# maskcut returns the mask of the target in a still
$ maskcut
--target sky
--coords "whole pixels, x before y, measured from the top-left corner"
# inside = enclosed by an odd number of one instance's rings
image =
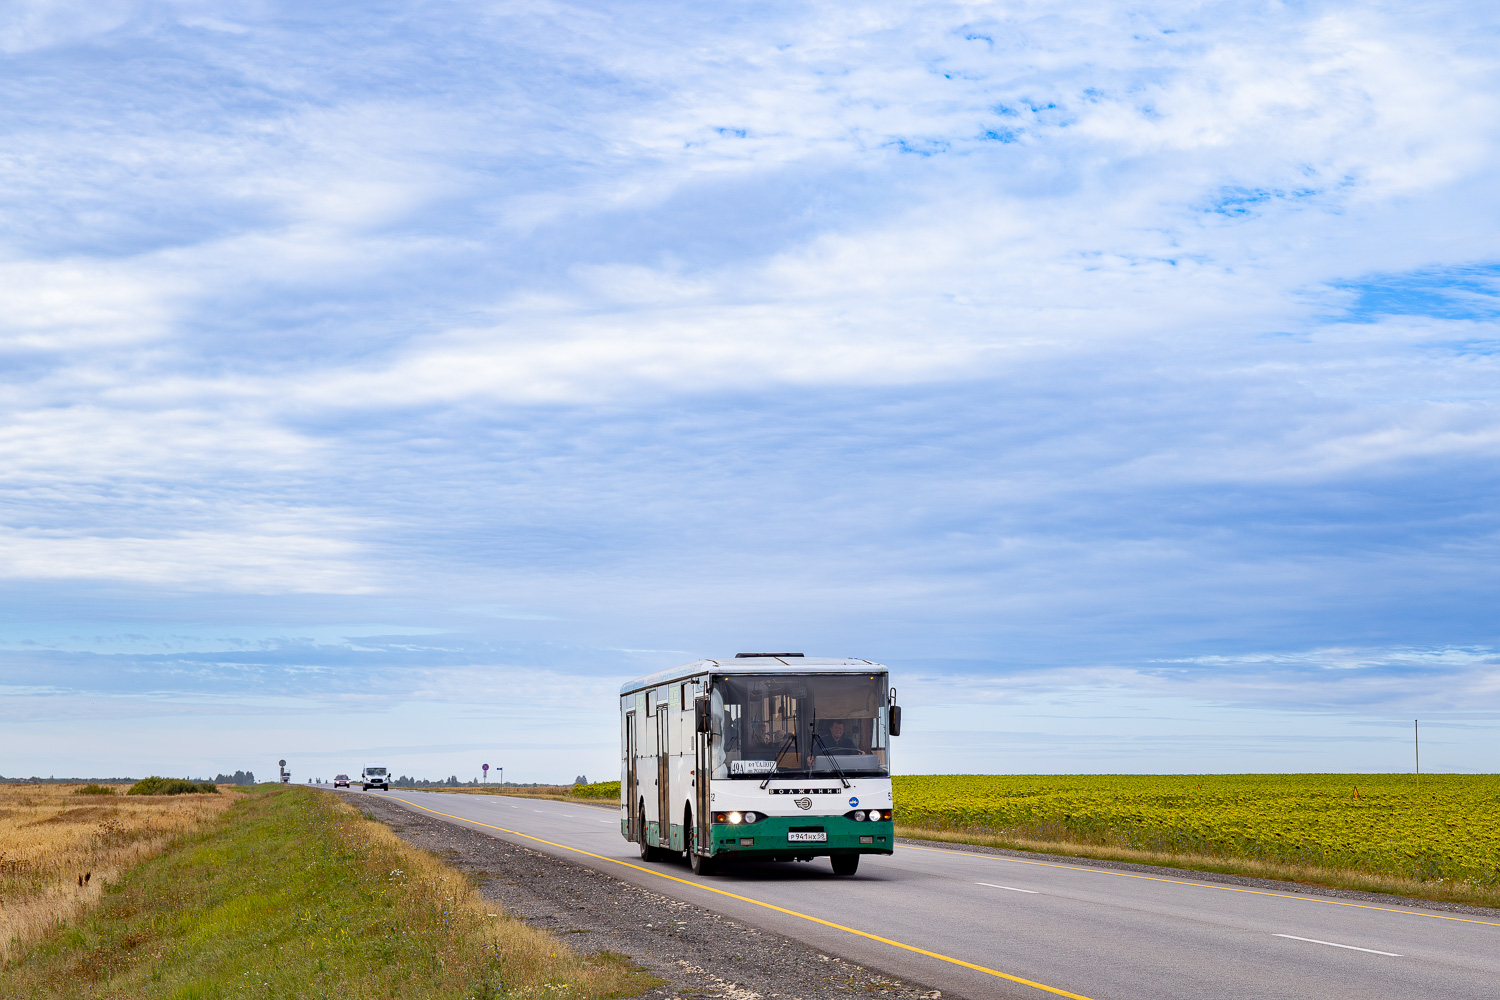
[[[888,663],[907,725],[892,759],[901,773],[1409,771],[1418,717],[1424,771],[1500,771],[1500,184],[1500,8],[1482,3],[640,2],[10,0],[0,14],[0,776],[271,773],[284,757],[298,781],[384,760],[399,774],[565,781],[618,775],[615,692],[629,678],[699,658],[772,647]]]

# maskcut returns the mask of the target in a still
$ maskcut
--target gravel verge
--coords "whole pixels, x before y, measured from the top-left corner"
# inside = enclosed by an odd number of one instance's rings
[[[1182,869],[1117,861],[1038,853],[950,841],[934,841],[897,837],[897,844],[1009,857],[1020,859],[1130,872],[1163,878],[1175,878],[1245,887],[1281,893],[1327,897],[1377,906],[1440,911],[1473,916],[1483,919],[1500,920],[1500,910],[1470,905],[1292,882],[1189,869]]]
[[[412,845],[431,852],[474,880],[484,898],[532,925],[550,931],[584,953],[605,951],[623,954],[668,984],[641,995],[652,1000],[685,997],[736,1000],[847,1000],[851,997],[879,997],[894,1000],[940,1000],[942,993],[818,951],[800,942],[631,884],[590,868],[413,811],[377,797],[347,796],[347,800]]]

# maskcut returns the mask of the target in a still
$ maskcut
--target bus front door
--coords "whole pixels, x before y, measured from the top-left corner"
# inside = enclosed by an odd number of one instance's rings
[[[635,841],[643,827],[643,819],[639,810],[637,733],[636,724],[636,713],[632,711],[625,714],[625,799],[627,810],[627,820],[628,840]]]
[[[694,824],[696,835],[696,843],[705,854],[711,842],[710,835],[710,823],[711,819],[709,783],[712,733],[700,732],[695,734],[695,757],[694,780],[695,791]],[[684,831],[685,838],[689,836],[688,832]]]

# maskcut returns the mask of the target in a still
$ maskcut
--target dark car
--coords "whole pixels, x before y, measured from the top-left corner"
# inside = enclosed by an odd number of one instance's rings
[[[337,774],[334,780],[334,786],[348,788],[351,783],[347,774]]]

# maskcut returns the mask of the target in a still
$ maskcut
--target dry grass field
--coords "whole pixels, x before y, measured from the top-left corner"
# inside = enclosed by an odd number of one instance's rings
[[[123,871],[161,852],[174,837],[203,828],[242,795],[226,789],[217,795],[125,796],[126,785],[116,786],[114,795],[75,795],[82,785],[0,784],[0,969],[61,924],[73,921],[99,901],[104,885],[117,881]]]

